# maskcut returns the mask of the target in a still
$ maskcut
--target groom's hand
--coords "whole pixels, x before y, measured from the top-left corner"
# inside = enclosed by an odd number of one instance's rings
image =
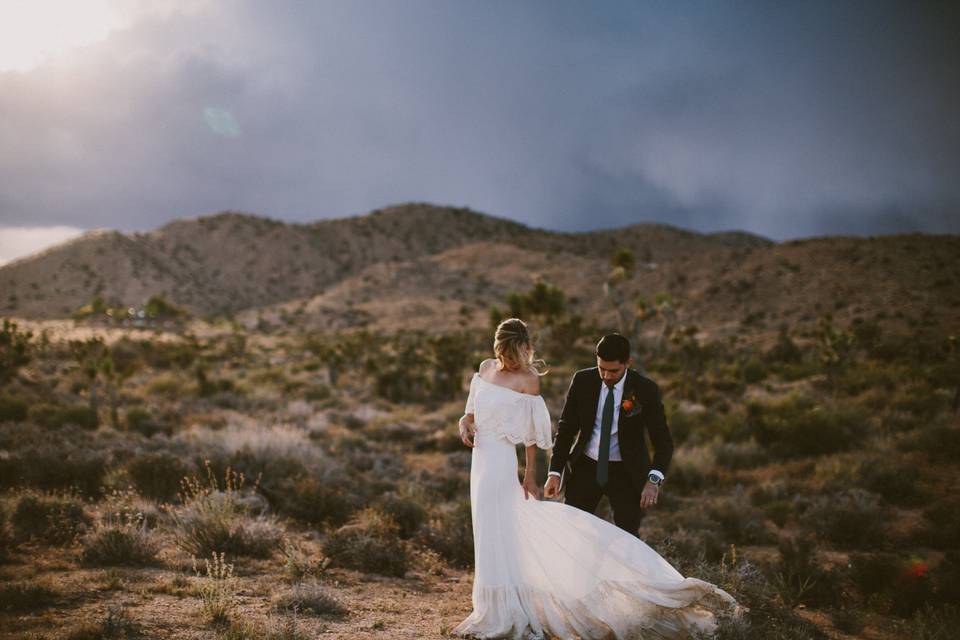
[[[659,486],[651,483],[648,481],[645,485],[641,495],[641,500],[640,505],[641,509],[645,509],[649,507],[657,504],[659,492]]]
[[[544,498],[551,499],[559,497],[560,485],[560,478],[555,475],[550,475],[544,487]]]

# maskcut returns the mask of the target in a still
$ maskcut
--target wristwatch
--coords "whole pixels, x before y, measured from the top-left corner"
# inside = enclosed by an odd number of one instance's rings
[[[657,475],[653,473],[648,474],[648,479],[650,483],[655,485],[659,485],[661,481],[661,478]]]

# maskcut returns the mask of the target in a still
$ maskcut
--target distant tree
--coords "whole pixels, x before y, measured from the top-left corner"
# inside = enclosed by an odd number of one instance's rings
[[[73,359],[77,364],[82,377],[86,380],[89,390],[89,402],[91,411],[97,412],[99,405],[98,388],[100,377],[111,375],[113,368],[112,361],[109,361],[109,351],[102,337],[97,336],[86,340],[71,340],[68,344],[69,350]]]
[[[183,308],[168,301],[161,295],[154,295],[149,298],[144,306],[144,315],[149,318],[162,319],[178,319],[186,317],[189,315]]]
[[[613,308],[616,317],[618,331],[630,340],[638,368],[642,368],[640,361],[641,352],[645,351],[658,356],[663,354],[671,343],[677,316],[671,296],[665,292],[658,292],[651,303],[642,297],[632,301],[628,299],[624,285],[634,277],[637,261],[635,255],[629,248],[619,248],[610,259],[611,269],[604,285],[604,295]],[[643,338],[643,327],[653,319],[660,319],[661,329],[654,341],[648,344]]]
[[[832,314],[827,313],[819,318],[817,334],[820,356],[820,363],[827,376],[827,381],[831,389],[835,389],[837,377],[846,370],[853,360],[856,339],[852,333],[838,328],[834,325]]]

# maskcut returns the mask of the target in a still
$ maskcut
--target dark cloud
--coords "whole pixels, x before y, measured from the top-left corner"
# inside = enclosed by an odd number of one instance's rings
[[[960,232],[960,189],[953,175],[960,163],[958,11],[940,3],[784,3],[381,2],[211,2],[202,12],[151,15],[99,44],[72,52],[69,62],[0,77],[0,226],[55,225],[147,229],[177,217],[236,208],[293,221],[356,214],[389,204],[413,200],[469,207],[541,226],[569,231],[655,220],[703,230],[745,229],[777,239],[831,233]]]

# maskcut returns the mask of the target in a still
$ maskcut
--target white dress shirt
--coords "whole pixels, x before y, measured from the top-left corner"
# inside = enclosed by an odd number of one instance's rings
[[[614,413],[609,446],[608,461],[623,461],[620,454],[617,434],[619,417],[625,382],[627,376],[626,372],[612,388],[601,380],[601,392],[598,401],[592,435],[583,453],[589,458],[595,461],[599,458],[599,450],[603,411],[604,405],[610,392],[614,394]],[[653,469],[649,472],[656,475],[662,480],[665,476],[658,470]],[[557,471],[551,471],[547,474],[561,476]]]

